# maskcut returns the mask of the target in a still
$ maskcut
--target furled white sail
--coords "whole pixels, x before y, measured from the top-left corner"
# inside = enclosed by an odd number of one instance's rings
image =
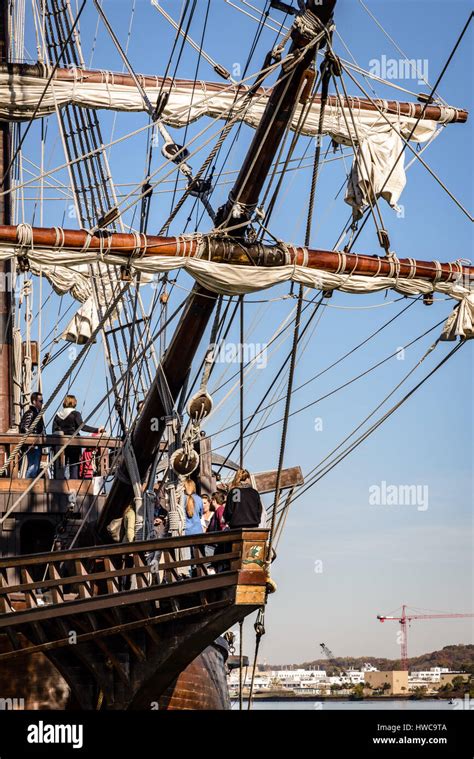
[[[432,282],[424,279],[392,276],[370,276],[347,274],[339,274],[297,265],[286,265],[270,268],[211,262],[198,257],[157,255],[133,258],[103,252],[101,261],[112,266],[130,265],[131,269],[141,273],[143,282],[150,281],[154,275],[182,268],[204,287],[219,294],[234,295],[254,293],[285,282],[293,282],[319,290],[337,290],[353,294],[367,294],[389,289],[405,295],[415,295],[435,292],[443,294],[459,302],[444,325],[441,339],[452,340],[457,337],[474,338],[474,283],[461,277],[449,282],[439,281]],[[82,302],[81,308],[63,334],[63,338],[75,342],[85,342],[97,325],[98,321],[87,273],[89,264],[97,261],[97,253],[89,250],[82,251],[52,248],[29,248],[27,255],[31,270],[46,277],[59,294],[69,293]],[[0,243],[0,261],[18,256],[19,250],[17,246]],[[21,254],[26,255],[23,247]]]
[[[395,209],[406,182],[403,157],[394,166],[403,146],[402,137],[421,144],[430,139],[436,131],[437,123],[447,123],[455,118],[456,108],[444,107],[439,122],[424,119],[418,120],[410,116],[330,104],[325,107],[323,132],[339,144],[350,146],[354,143],[357,151],[346,192],[346,202],[353,207],[355,216],[359,218],[371,195],[381,196]],[[39,77],[21,73],[0,72],[0,119],[25,120],[54,113],[56,109],[70,104],[93,109],[108,109],[129,112],[146,110],[142,95],[135,85],[116,84],[112,72],[103,72],[103,82],[87,81],[87,71],[73,70],[73,80],[52,79],[48,87],[47,75]],[[269,90],[260,90],[244,103],[245,89],[241,90],[235,85],[216,87],[203,81],[179,80],[165,86],[170,95],[160,117],[167,126],[181,128],[204,116],[219,119],[227,119],[231,111],[234,116],[239,105],[244,105],[238,118],[255,129],[259,123],[268,101]],[[301,130],[302,135],[313,136],[318,135],[320,104],[316,101],[310,108]],[[147,77],[144,90],[151,103],[155,103],[163,85],[159,78],[152,88]],[[291,128],[297,128],[303,105],[299,104],[296,109]],[[381,106],[382,111],[389,110]]]

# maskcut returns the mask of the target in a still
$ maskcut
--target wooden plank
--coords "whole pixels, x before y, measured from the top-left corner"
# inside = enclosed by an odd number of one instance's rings
[[[51,586],[51,590],[50,591],[53,602],[55,604],[64,602],[64,593],[62,588],[57,581],[60,581],[62,586],[62,579],[55,565],[54,564],[50,564],[48,569],[48,573],[50,578],[55,584]]]
[[[262,606],[265,602],[266,591],[265,587],[240,585],[236,589],[235,604],[239,605]]]
[[[201,591],[214,590],[222,588],[229,588],[237,584],[238,572],[223,572],[209,577],[186,579],[172,584],[156,585],[138,590],[120,592],[120,605],[124,607],[130,604],[139,604],[171,597],[175,598],[187,595],[193,596]],[[42,620],[100,611],[114,607],[118,602],[117,593],[105,596],[84,597],[75,601],[65,602],[54,607],[42,606],[17,612],[13,615],[6,615],[0,618],[0,628],[33,623]]]
[[[89,629],[86,625],[84,621],[75,619],[75,624],[81,629],[86,632],[82,635],[77,636],[76,641],[76,646],[80,638],[84,638],[87,640],[93,640],[95,644],[99,647],[103,654],[105,661],[109,660],[120,679],[128,689],[130,682],[127,674],[124,668],[120,662],[104,641],[99,638],[100,630],[95,619],[94,615],[87,615],[87,620],[89,624]]]
[[[6,586],[3,590],[0,585],[0,597],[5,594],[20,593],[37,588],[48,589],[60,585],[61,587],[78,583],[83,581],[84,577],[84,573],[63,577],[57,580],[48,579],[30,583],[25,583]],[[110,566],[109,570],[88,573],[87,577],[90,582],[98,583],[104,581],[112,581],[111,588],[113,588],[113,580],[118,578],[140,573],[143,574],[150,572],[150,567],[144,563],[127,568],[115,568],[108,557],[104,557],[103,562],[104,566]],[[160,563],[160,569],[167,570],[187,566],[191,563],[217,563],[221,561],[239,558],[241,554],[239,551],[222,554],[189,560],[173,561],[166,563]],[[108,592],[117,592],[113,589]],[[237,569],[241,566],[239,563]]]
[[[93,483],[91,479],[84,480],[80,479],[49,479],[43,477],[34,484],[30,491],[33,494],[59,494],[67,496],[73,491],[80,497],[86,497],[95,498],[92,491]],[[24,493],[27,488],[31,485],[31,479],[11,478],[0,478],[0,493]],[[25,501],[29,499],[29,494],[25,497]]]
[[[79,598],[86,599],[91,598],[92,594],[89,584],[85,580],[86,577],[89,578],[89,575],[81,561],[77,560],[74,563],[76,575],[78,575],[84,578],[77,582]]]
[[[33,589],[24,593],[24,598],[26,606],[30,608],[37,608],[38,605],[36,596]],[[37,587],[33,580],[30,574],[26,568],[21,568],[21,577],[24,584],[27,584],[31,587]]]
[[[138,646],[128,633],[123,630],[119,633],[133,653],[136,659],[143,662],[146,661],[146,655],[142,649]],[[107,612],[103,612],[101,616],[107,621],[108,619],[108,624],[112,626],[120,626],[123,622],[120,616],[120,612],[116,607]]]
[[[151,573],[150,567],[146,563],[142,558],[140,554],[135,553],[133,556],[133,567],[137,569],[135,576],[136,580],[137,588],[149,587],[150,583],[146,575]]]
[[[102,436],[77,436],[71,439],[68,435],[29,435],[25,438],[22,434],[16,433],[2,433],[0,436],[0,445],[7,444],[14,446],[21,442],[27,445],[55,446],[62,447],[67,443],[70,447],[119,448],[123,445],[122,439]]]
[[[238,585],[259,585],[264,586],[266,585],[267,577],[266,573],[260,571],[244,570],[240,570],[238,573]]]
[[[100,637],[105,637],[119,634],[124,630],[140,629],[146,627],[153,626],[196,614],[201,610],[201,607],[191,607],[177,612],[172,612],[147,618],[134,622],[123,623],[112,628],[97,630],[93,632],[77,636],[77,644],[95,640]],[[15,659],[25,654],[37,653],[55,649],[69,645],[69,638],[65,638],[61,640],[50,641],[46,643],[38,645],[30,646],[17,651],[0,653],[0,661],[5,660]],[[222,609],[230,605],[229,601],[224,600],[210,603],[206,609],[206,613]]]
[[[270,493],[275,491],[277,480],[277,470],[272,470],[254,474],[255,486],[260,494]],[[304,484],[304,477],[300,466],[293,467],[282,469],[281,476],[281,489],[287,489],[294,486]]]
[[[8,594],[9,591],[4,589],[8,588],[8,583],[5,570],[0,571],[0,592],[2,593],[0,596],[0,613],[2,614],[11,613],[13,610]]]
[[[38,554],[32,554],[0,559],[0,568],[39,564],[70,560],[90,558],[101,558],[108,555],[112,556],[120,554],[144,551],[167,550],[171,548],[182,548],[186,546],[224,543],[233,542],[242,543],[242,541],[266,540],[269,533],[267,529],[256,529],[231,530],[223,532],[209,533],[171,538],[160,538],[150,541],[137,541],[133,543],[112,544]]]
[[[112,563],[109,557],[104,557],[103,563],[105,572],[99,573],[94,574],[94,581],[98,582],[104,579],[107,588],[107,592],[110,593],[119,592],[119,585],[117,580],[118,576],[124,576],[117,574],[117,569]]]
[[[212,442],[210,437],[205,437],[200,439],[199,444],[199,454],[200,458],[199,471],[199,479],[201,486],[201,494],[206,493],[210,495],[216,490],[216,481],[212,467]]]

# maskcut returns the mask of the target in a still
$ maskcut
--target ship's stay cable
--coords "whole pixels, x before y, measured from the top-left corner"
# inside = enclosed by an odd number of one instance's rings
[[[254,419],[256,414],[260,412],[261,407],[279,379],[291,358],[291,349],[277,371],[277,372],[270,382],[268,387],[253,413],[241,421],[247,421],[247,423],[241,432],[238,439],[234,441],[233,446],[226,456],[225,460],[219,467],[219,473],[232,455],[236,447],[245,438],[244,434]],[[302,340],[314,317],[315,317],[322,299],[322,295],[320,299],[312,311],[302,331],[298,338],[298,341]],[[223,426],[225,430],[235,426],[236,424],[226,425]]]
[[[67,161],[15,186],[14,192],[30,184],[39,179],[43,179],[95,155],[115,145],[153,128],[153,124],[149,123],[129,132],[90,151],[81,154],[74,158]],[[264,79],[282,64],[274,63],[265,68],[242,79],[238,84],[242,85],[256,77],[255,87],[260,86]],[[189,147],[217,122],[222,118],[215,116],[203,130],[185,145],[182,149]],[[213,139],[225,129],[226,124],[206,141],[206,143],[192,153],[190,157],[203,148]],[[152,173],[155,175],[167,166],[173,163],[171,159],[167,159]],[[198,101],[195,105],[201,105],[216,96],[213,92]],[[169,173],[153,185],[156,186],[166,180],[168,176],[178,169],[174,165]],[[13,189],[0,191],[1,196],[12,193]],[[223,90],[234,89],[236,85],[229,85]],[[134,188],[140,189],[140,184],[133,183]],[[242,101],[246,96],[246,92],[241,97]],[[127,194],[127,198],[131,196],[133,192]],[[239,117],[235,117],[236,122]]]
[[[362,442],[387,418],[386,415],[344,449],[342,453],[336,456],[323,467],[322,464],[326,461],[350,439],[381,407],[419,366],[433,348],[432,345],[422,358],[407,374],[401,381],[354,430],[313,469],[314,474],[309,483],[305,483],[308,489],[312,486],[327,474]],[[389,415],[398,408],[399,403],[394,405],[388,414]],[[297,497],[303,494],[302,491]],[[457,347],[460,347],[460,342]]]
[[[380,333],[402,315],[418,301],[421,296],[418,296],[418,298],[413,300],[404,308],[393,317],[386,321],[383,325],[373,332],[366,338],[322,370],[301,384],[294,388],[293,393],[295,393],[317,379],[349,357]],[[265,406],[265,411],[281,402],[285,396],[281,397]],[[260,413],[258,407],[251,416],[246,417],[246,420],[253,420],[257,413]],[[285,361],[289,360],[289,353]],[[236,425],[229,425],[226,429]],[[324,303],[320,303],[319,306],[324,306]]]
[[[290,313],[283,321],[277,329],[273,336],[271,337],[269,342],[265,344],[265,351],[270,346],[290,327],[284,326],[286,321],[291,317]],[[293,390],[295,392],[324,373],[345,358],[344,356],[333,364],[332,364],[317,375],[296,388]],[[213,416],[221,405],[231,396],[238,386],[238,382],[237,381],[224,398],[220,400],[218,404],[213,411]],[[218,385],[219,386],[211,391],[213,395],[220,389],[226,385],[239,375],[239,370],[238,370],[226,380]],[[260,351],[256,356],[245,364],[249,371],[254,369],[258,358],[262,355],[263,351]],[[221,425],[220,430],[215,433],[215,436],[219,435],[231,428],[236,426],[238,424],[227,424]],[[388,324],[395,320],[400,315],[409,307],[416,302],[419,298],[418,296],[415,300],[411,300],[410,304],[397,315],[389,320]],[[272,406],[284,399],[286,395],[283,395],[273,403],[269,403],[262,411],[262,413]],[[308,304],[313,305],[317,297],[317,295],[311,300],[305,300],[303,297],[303,301]],[[318,307],[327,307],[329,304],[322,302],[322,298],[318,303]],[[230,367],[230,363],[220,376],[223,377]],[[245,421],[248,419],[252,419],[252,415],[243,420]],[[387,303],[380,304],[378,305],[383,306],[389,305]],[[377,334],[383,327],[378,330],[374,333]],[[363,344],[368,341],[370,337],[362,343]],[[398,300],[406,300],[403,297]],[[372,308],[376,306],[371,306],[367,308]],[[284,342],[285,338],[280,342]],[[285,296],[287,299],[289,296]],[[394,301],[389,302],[393,303]]]
[[[327,461],[352,437],[361,429],[388,400],[410,377],[421,365],[423,362],[437,346],[439,339],[431,345],[414,365],[395,386],[371,412],[353,429],[351,433],[347,436],[309,472],[307,476],[316,476],[329,466],[321,467]]]
[[[431,89],[438,100],[446,105],[446,101],[432,88],[429,82],[418,68],[416,64],[417,62],[412,59],[409,59],[404,52],[379,21],[372,12],[362,0],[358,0],[361,6],[380,29],[387,38],[410,66],[412,70],[416,75],[418,79],[420,79]]]
[[[195,177],[195,180],[200,179],[213,160],[230,131],[233,125],[240,117],[241,110],[249,101],[252,96],[252,90],[250,89],[244,95],[242,106],[237,110],[236,115],[230,118],[223,129],[219,130],[220,136],[212,150]],[[298,61],[312,45],[311,43],[299,51],[299,58],[295,55],[288,65],[285,72],[280,78],[280,82],[287,80],[286,88],[289,84],[289,78],[293,69],[297,64]],[[160,230],[159,234],[164,234],[184,203],[188,196],[191,188],[188,188],[178,202],[167,221]],[[270,69],[280,67],[281,63],[277,63],[262,70],[262,76],[254,85],[254,87],[260,86],[264,79],[268,74]],[[258,150],[252,166],[249,167],[247,174],[243,182],[244,187],[249,180],[253,167],[258,159],[259,152]],[[277,110],[276,108],[266,132],[270,130],[276,117]],[[229,219],[224,219],[216,230],[229,223]],[[216,133],[209,138],[208,143],[218,133]],[[198,151],[193,151],[189,157],[195,154]],[[235,106],[232,106],[230,110],[232,112]],[[225,227],[228,232],[230,227]],[[247,222],[241,226],[247,226]],[[281,98],[285,95],[283,91]]]
[[[269,340],[257,354],[245,364],[246,370],[245,374],[248,374],[256,368],[258,359],[264,352],[268,359],[272,352],[279,349],[282,344],[292,335],[290,331],[295,322],[289,320],[296,311],[296,306],[280,323],[273,333]],[[219,401],[213,410],[213,416],[220,407],[224,405],[233,394],[239,386],[239,378],[235,383]],[[239,377],[240,369],[238,369],[229,379],[221,383],[220,388],[228,384],[231,379]],[[223,378],[230,367],[230,363],[228,363],[226,368],[221,376]],[[268,352],[268,348],[273,345],[272,351]],[[314,296],[314,301],[318,297],[319,293]]]
[[[133,25],[134,21],[136,6],[136,0],[133,0],[133,4],[131,9],[128,29],[127,36],[125,44],[124,52],[127,57],[131,38]],[[114,112],[113,122],[110,134],[110,140],[114,140],[113,139],[115,132],[118,113]],[[109,149],[108,154],[108,159],[110,162],[111,149]],[[97,23],[97,28],[98,30],[100,20],[98,16]],[[126,69],[124,64],[122,67],[122,72]],[[89,64],[90,69],[92,65],[92,60]],[[103,1],[101,0],[101,7]],[[146,134],[149,136],[149,132]]]
[[[264,425],[271,416],[273,412],[272,403],[284,389],[285,377],[282,377],[277,386],[276,385],[270,399],[270,403],[267,404],[267,408],[263,413],[261,421]],[[322,319],[327,312],[322,308],[320,309],[319,315],[315,320],[310,330],[302,343],[300,350],[302,356],[313,338],[315,333],[319,326]],[[248,456],[250,450],[257,441],[257,436],[248,440],[246,444],[246,456]],[[320,306],[324,305],[321,297]]]
[[[206,33],[210,6],[210,0],[207,0],[207,4],[203,26],[199,46],[191,95],[190,102],[193,103],[197,81],[201,60],[204,55],[203,47]],[[176,76],[184,46],[185,41],[190,39],[187,33],[194,15],[195,5],[194,4],[186,32],[186,36],[183,39],[180,54],[175,66],[173,78]],[[173,195],[171,201],[170,213],[172,212],[175,200],[179,178],[179,173],[176,173],[173,191]],[[186,142],[189,129],[189,119],[185,126],[183,138],[183,142]],[[197,202],[193,205],[197,206]]]
[[[178,24],[162,7],[157,0],[150,0],[155,9],[177,30],[177,35],[181,35],[183,38],[182,46],[186,42],[196,51],[198,52],[199,56],[204,58],[215,71],[223,76],[224,68],[203,50],[203,38],[199,45],[188,35],[190,23],[189,22],[186,30],[182,30],[182,23]],[[196,0],[194,0],[194,4],[191,15],[191,19],[194,12],[194,8],[196,4]],[[225,78],[231,78],[226,76]]]
[[[240,325],[240,348],[241,352],[240,359],[240,371],[239,416],[240,439],[239,456],[240,467],[244,468],[244,441],[243,437],[244,427],[244,394],[245,390],[244,383],[244,366],[243,357],[244,333],[244,297],[243,295],[239,297]]]
[[[372,80],[417,98],[419,93],[397,84],[393,81],[384,79],[365,69],[358,65],[341,37],[341,41],[353,59],[352,63],[340,57],[341,62],[365,78],[369,78]],[[227,4],[241,13],[255,21],[259,20],[257,18],[229,0],[224,0]],[[289,31],[289,27],[282,25],[277,35],[282,36]],[[263,25],[273,31],[277,31],[267,21]],[[242,3],[257,10],[254,6],[244,0],[241,0]],[[276,24],[278,22],[270,17],[271,21]],[[335,29],[337,36],[340,36]],[[320,52],[319,55],[325,55]]]
[[[56,71],[59,66],[60,61],[73,35],[78,22],[86,4],[87,0],[83,0],[82,4],[66,39],[64,40],[58,59],[52,69],[42,93],[36,105],[34,112],[29,120],[15,151],[6,169],[4,170],[3,177],[0,183],[0,187],[4,188],[5,179],[8,175],[21,149],[25,139],[32,125]]]
[[[401,346],[394,352],[372,365],[367,369],[320,397],[291,412],[290,417],[300,413],[342,390],[367,375],[399,354],[400,348],[406,349],[436,329],[446,321],[443,318],[442,320],[403,346]],[[246,433],[244,437],[251,437],[259,434],[263,431],[270,428],[283,421],[283,417],[273,422],[267,424],[260,427],[256,430],[250,433]],[[224,448],[236,442],[236,439],[220,445],[219,448]]]
[[[266,348],[270,347],[279,337],[292,327],[293,323],[293,315],[296,311],[296,305],[281,321],[277,328],[274,330],[273,334],[268,343],[264,344]],[[236,370],[226,381],[217,380],[221,383],[212,389],[212,393],[215,394],[218,392],[239,376],[239,370]],[[262,351],[258,352],[255,357],[255,358],[248,361],[245,365],[247,367],[252,365],[262,355]],[[307,306],[304,307],[303,312],[312,304],[313,306],[319,294],[318,292],[311,300],[307,301]],[[285,300],[287,300],[289,296],[285,296]]]
[[[256,668],[261,640],[265,632],[265,628],[264,624],[265,620],[265,608],[263,605],[257,613],[257,617],[254,626],[256,635],[255,642],[255,649],[254,653],[251,678],[249,692],[247,709],[251,710],[252,706],[253,692],[256,672]]]
[[[353,62],[357,67],[357,61],[343,38],[339,32],[337,28],[334,31],[338,39],[350,56]],[[369,77],[364,74],[363,73],[363,77],[368,85],[372,91],[374,97],[377,97],[377,93]]]
[[[276,201],[280,193],[284,178],[298,141],[317,94],[317,87],[319,80],[319,74],[315,83],[311,99],[305,105],[301,110],[297,125],[294,132],[285,160],[282,170],[279,175],[279,179],[273,193],[264,218],[264,220],[267,228],[274,211]],[[274,166],[273,171],[261,202],[261,207],[264,207],[272,184],[276,175],[276,166]],[[288,135],[291,130],[291,120],[288,124],[284,140],[283,140],[277,160],[279,162]],[[302,157],[306,155],[310,143],[309,140]],[[260,220],[260,226],[262,231],[267,231],[262,222]],[[295,110],[298,104],[296,102],[293,110]],[[293,293],[293,287],[290,292]],[[312,165],[314,166],[314,160]]]
[[[430,92],[428,99],[424,104],[407,138],[403,140],[403,146],[395,160],[391,170],[385,180],[380,192],[382,193],[404,153],[407,147],[411,148],[409,142],[415,131],[426,110],[428,103],[436,92],[474,16],[474,10],[470,14],[435,83]],[[473,222],[474,218],[448,190],[444,185],[442,185],[448,194],[468,217]],[[343,66],[350,78],[373,103],[373,99],[365,92],[361,84]],[[351,243],[350,250],[364,227],[368,217],[366,216],[363,220]],[[420,157],[421,163],[425,166],[439,183],[441,183],[437,176],[429,168]],[[379,112],[381,108],[376,108]]]
[[[36,417],[17,445],[12,451],[0,470],[0,475],[4,473],[13,459],[21,448],[29,435],[33,434],[39,420],[44,417],[45,411],[51,406],[54,399],[75,368],[83,358],[84,354],[92,344],[102,325],[99,323],[89,339],[80,352],[51,395],[41,411]],[[82,425],[69,437],[67,442],[62,446],[50,460],[50,465],[56,461],[72,439],[76,438],[81,432],[83,425],[87,423],[108,400],[110,394],[115,388],[109,388],[84,420]],[[169,318],[166,324],[162,325],[143,348],[139,355],[134,356],[132,366],[127,368],[116,380],[116,387],[124,380],[127,372],[137,363],[147,350],[150,343],[158,338],[161,330],[173,321],[185,305],[186,301],[182,301]],[[45,476],[46,472],[44,468],[31,482],[9,509],[0,519],[0,526],[16,508],[40,479]],[[110,304],[103,318],[107,320],[116,305],[115,301]]]
[[[264,26],[263,20],[269,15],[269,0],[267,0],[265,7],[261,12],[260,21],[248,53],[247,59],[244,65],[243,72],[241,76],[241,80],[245,78],[258,45]],[[224,169],[240,136],[244,122],[243,117],[236,129],[226,153],[223,159],[221,167],[218,172],[208,199],[211,199],[216,187],[226,183],[220,182],[220,177],[230,172],[223,172]],[[251,105],[250,98],[247,105],[243,106],[241,111],[244,117],[247,110]],[[214,166],[215,167],[221,151],[222,146],[220,146],[215,155]],[[241,87],[240,82],[235,92],[234,106]],[[277,44],[279,33],[277,33],[271,49]],[[200,227],[205,211],[203,210],[200,217],[198,227]],[[229,119],[233,109],[233,105],[228,114]],[[233,172],[237,174],[239,170]]]
[[[361,146],[363,142],[360,137],[357,125],[352,109],[350,109],[350,116],[355,136],[354,140],[347,118],[342,99],[337,82],[337,76],[333,74],[332,78],[335,87],[336,95],[350,140],[354,156],[354,160],[358,168],[359,176],[364,176],[360,164],[360,156],[362,159],[365,170],[365,175],[368,179],[369,189],[367,195],[370,211],[372,215],[377,233],[380,242],[382,241],[381,232],[385,228],[376,191],[373,182],[373,175],[368,166],[365,154],[363,150],[357,149],[355,139],[357,142],[357,146]],[[345,86],[342,72],[340,78],[346,101],[347,103],[348,94]],[[386,247],[386,254],[388,255],[388,248]]]
[[[224,313],[220,318],[219,327],[216,336],[216,341],[217,351],[221,347],[222,343],[226,340],[235,317],[239,306],[238,299],[235,300],[235,302],[232,297],[227,300],[227,304]],[[204,356],[198,368],[192,381],[189,385],[184,404],[186,405],[192,395],[203,370],[205,362],[205,356]],[[225,323],[231,304],[235,305],[233,311],[229,318],[227,325]],[[211,367],[209,378],[211,377],[215,367],[215,360]],[[213,390],[211,394],[215,394]]]
[[[269,568],[272,558],[272,551],[275,531],[277,510],[279,506],[281,487],[281,477],[284,461],[295,370],[303,302],[303,287],[300,283],[299,289],[297,307],[295,318],[293,340],[288,373],[287,392],[281,437],[274,500],[268,540],[268,550],[266,556],[266,567]],[[321,75],[321,103],[315,156],[314,160],[315,164],[312,176],[305,239],[305,247],[309,247],[310,243],[312,221],[317,184],[321,151],[321,145],[322,131],[330,77],[329,63],[327,63]]]
[[[71,159],[71,150],[76,156],[82,152],[99,148],[99,153],[89,160],[76,164],[76,174],[69,168],[71,182],[74,189],[74,195],[79,218],[87,217],[89,224],[116,204],[115,193],[106,154],[100,147],[103,143],[99,123],[96,116],[72,106],[61,112],[57,109],[60,131],[66,155]],[[50,54],[57,59],[56,51],[68,30],[69,23],[66,15],[62,14],[56,0],[51,0],[52,11],[47,13],[49,39],[48,43]],[[79,65],[83,63],[82,54],[77,36],[64,53],[68,64]],[[92,278],[93,290],[97,311],[100,315],[102,309],[98,293],[98,284],[102,289],[103,300],[106,300],[105,284],[101,278]],[[107,330],[103,330],[104,346],[108,358],[109,371],[113,377],[114,369]],[[124,434],[125,426],[121,396],[116,393],[116,407]],[[112,332],[111,336],[119,365],[122,365],[116,332]],[[123,289],[124,297],[122,302],[127,323],[130,324],[127,293]],[[115,276],[109,266],[106,266],[111,286],[120,289],[120,283],[115,281]],[[120,335],[125,351],[127,350],[124,332],[120,331]],[[68,125],[68,141],[65,133],[64,118]],[[88,190],[93,208],[89,207],[87,203]],[[118,311],[117,316],[119,324],[123,324],[121,315]],[[51,17],[53,17],[56,29],[55,33]],[[84,202],[84,209],[80,201],[81,195]],[[135,378],[131,377],[132,381],[135,386]],[[93,274],[93,265],[89,272]]]
[[[348,75],[361,91],[372,103],[377,111],[390,126],[395,133],[399,136],[403,143],[403,148],[399,155],[395,160],[393,166],[382,187],[379,192],[382,193],[393,171],[405,148],[408,148],[414,156],[413,161],[419,161],[429,173],[455,203],[472,222],[474,217],[467,211],[461,203],[454,195],[436,173],[424,160],[421,156],[421,152],[429,146],[427,144],[421,151],[417,152],[409,142],[410,136],[406,139],[402,134],[388,118],[386,114],[382,111],[376,101],[374,101],[363,87],[351,74],[348,70],[344,69]],[[352,241],[352,244],[357,239],[358,235],[362,230],[365,223],[364,219],[359,231]]]
[[[295,496],[295,500],[304,494],[317,483],[320,479],[331,471],[336,465],[342,461],[374,432],[396,411],[432,376],[468,341],[462,340],[423,378],[404,396],[396,403],[366,431],[349,446],[332,462],[328,465],[322,473],[318,473],[311,482],[300,487],[300,492]]]
[[[119,293],[110,304],[95,328],[77,356],[75,357],[70,366],[61,379],[45,404],[19,442],[14,448],[0,469],[0,475],[4,474],[14,457],[19,452],[29,434],[33,434],[38,423],[44,416],[46,412],[52,404],[53,400],[60,391],[93,343],[97,335],[102,328],[104,323],[109,319],[122,295]],[[186,301],[183,301],[172,314],[168,321],[171,322],[183,307]],[[133,367],[128,367],[116,382],[117,387],[121,380],[123,380],[127,373]],[[134,356],[133,366],[148,348],[147,344],[138,358]],[[91,413],[85,421],[93,415]],[[127,283],[126,287],[130,287]]]

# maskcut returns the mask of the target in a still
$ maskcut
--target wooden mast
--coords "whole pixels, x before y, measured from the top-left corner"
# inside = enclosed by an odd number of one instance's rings
[[[302,57],[289,74],[282,69],[246,157],[244,164],[232,190],[230,196],[249,207],[255,207],[268,172],[292,115],[294,105],[301,92],[307,69],[316,54],[314,45]],[[172,398],[176,400],[183,386],[213,311],[217,295],[197,285],[189,297],[184,311],[164,358],[162,367]],[[131,441],[135,454],[140,475],[143,479],[156,454],[165,426],[165,411],[159,392],[158,376],[149,391],[133,432]],[[121,469],[116,476],[100,517],[98,527],[106,538],[105,527],[111,519],[121,515],[133,497],[132,486],[126,482],[127,475],[126,466],[122,464]],[[321,24],[328,24],[337,0],[326,0],[322,3],[312,0],[307,0],[306,8]],[[295,29],[292,34],[293,42],[291,49],[295,53],[308,43]],[[230,201],[220,214],[226,217],[232,205]],[[248,174],[258,156],[258,169]],[[153,422],[159,420],[156,431]],[[273,119],[273,126],[269,130],[269,124]]]
[[[12,426],[12,380],[13,318],[13,287],[12,276],[13,272],[12,261],[0,262],[0,432],[5,432]],[[2,179],[2,194],[0,194],[0,224],[11,224],[11,208],[10,179],[11,142],[10,127],[9,122],[0,122],[0,175]],[[9,27],[8,0],[0,0],[0,63],[7,63],[9,55]]]

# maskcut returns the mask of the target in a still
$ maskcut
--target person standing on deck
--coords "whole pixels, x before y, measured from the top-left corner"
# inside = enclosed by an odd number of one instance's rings
[[[136,514],[134,507],[132,505],[128,505],[123,515],[122,530],[123,536],[121,542],[126,543],[135,542]],[[122,590],[136,589],[136,577],[133,575],[126,575],[121,578],[121,586]],[[133,554],[124,555],[124,560],[123,564],[124,568],[129,568],[133,567]]]
[[[64,400],[62,409],[54,417],[52,429],[53,434],[59,432],[65,435],[72,436],[80,427],[82,431],[92,433],[103,433],[104,427],[94,427],[84,424],[82,417],[80,412],[76,410],[77,400],[74,395],[67,395]],[[78,479],[79,475],[79,464],[82,452],[79,447],[70,447],[65,449],[65,462],[69,467],[69,479]],[[59,470],[59,465],[57,465],[55,475],[57,479]]]
[[[195,482],[188,477],[184,482],[184,502],[185,522],[184,535],[195,535],[203,533],[203,528],[201,522],[201,518],[203,514],[203,503],[201,497],[197,495]],[[191,559],[191,548],[186,546],[182,550],[182,560]],[[189,568],[189,576],[191,573],[191,565]]]
[[[187,535],[201,534],[203,530],[201,522],[201,518],[203,514],[203,502],[201,497],[196,492],[196,487],[195,482],[189,478],[184,481],[185,507],[185,527],[184,534]]]
[[[215,509],[208,494],[202,494],[203,514],[201,518],[201,522],[204,533],[207,531],[213,515]]]
[[[19,426],[20,433],[26,433],[42,409],[43,403],[43,395],[39,392],[33,392],[30,397],[30,405],[22,417]],[[29,479],[34,478],[38,475],[40,467],[41,455],[42,450],[41,446],[28,446],[22,449],[26,453],[27,461],[27,468],[25,477]],[[43,418],[41,418],[32,432],[32,435],[40,435],[45,433],[45,426]]]
[[[224,511],[224,519],[229,529],[242,528],[258,528],[261,522],[263,507],[258,491],[252,487],[249,472],[245,469],[240,468],[237,471],[226,499],[226,505]]]
[[[208,532],[210,528],[210,525],[214,517],[215,507],[211,498],[208,494],[202,494],[203,510],[203,514],[201,518],[201,521],[203,532]],[[206,556],[214,556],[215,546],[209,544],[204,546],[204,551]],[[208,573],[214,574],[214,569],[210,563],[207,567]]]
[[[226,499],[226,494],[221,490],[212,494],[212,504],[214,508],[214,512],[207,530],[209,532],[216,532],[226,530],[226,524],[224,520],[224,514]]]

